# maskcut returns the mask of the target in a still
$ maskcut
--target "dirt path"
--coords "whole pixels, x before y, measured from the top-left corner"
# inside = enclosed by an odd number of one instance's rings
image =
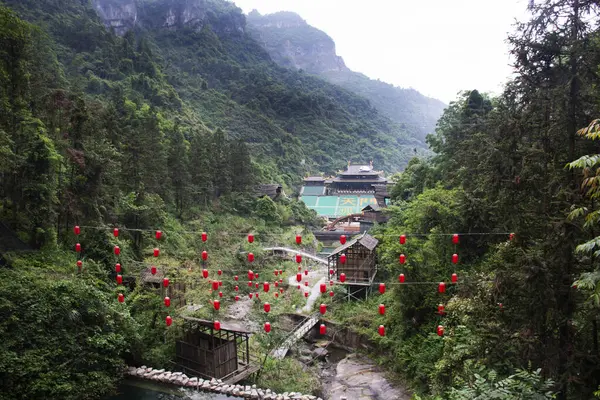
[[[241,297],[240,300],[229,306],[227,310],[226,318],[229,319],[236,320],[246,325],[246,328],[251,331],[257,331],[260,329],[259,324],[254,321],[251,317],[251,309],[253,304],[253,300],[248,297]]]

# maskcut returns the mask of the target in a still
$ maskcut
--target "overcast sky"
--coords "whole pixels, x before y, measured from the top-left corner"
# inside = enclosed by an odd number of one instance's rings
[[[448,102],[454,99],[458,90],[475,89],[498,93],[511,73],[506,37],[516,19],[525,20],[527,0],[303,0],[232,0],[247,13],[256,8],[262,15],[284,10],[297,12],[311,25],[324,31],[335,40],[338,55],[342,56],[350,69],[398,86],[414,88],[426,95]]]

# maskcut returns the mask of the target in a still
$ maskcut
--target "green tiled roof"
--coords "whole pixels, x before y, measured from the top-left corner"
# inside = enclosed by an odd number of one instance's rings
[[[316,211],[318,215],[331,218],[335,218],[356,213],[360,213],[363,208],[370,204],[378,204],[374,196],[370,194],[366,195],[352,195],[330,196],[301,196],[301,200],[310,208]]]

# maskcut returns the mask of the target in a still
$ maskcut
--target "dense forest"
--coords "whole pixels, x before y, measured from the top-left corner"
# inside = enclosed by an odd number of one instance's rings
[[[244,252],[253,251],[262,275],[274,266],[262,258],[261,244],[291,243],[301,233],[308,252],[319,247],[309,231],[320,225],[315,214],[295,199],[259,197],[256,184],[278,182],[291,192],[307,170],[335,171],[349,158],[371,158],[391,172],[407,167],[395,176],[388,224],[375,227],[371,233],[380,240],[378,279],[394,283],[402,273],[407,282],[437,282],[457,273],[459,282],[439,294],[433,285],[392,285],[384,295],[331,308],[331,318],[369,337],[378,346],[377,360],[411,387],[414,399],[589,399],[600,394],[598,229],[599,119],[600,7],[594,0],[531,0],[530,18],[509,37],[517,75],[496,98],[470,89],[449,105],[427,141],[435,156],[408,160],[413,151],[410,136],[357,95],[302,72],[278,67],[253,39],[243,34],[244,16],[231,2],[211,0],[202,26],[163,29],[160,21],[171,3],[165,0],[143,0],[139,18],[146,22],[119,35],[107,29],[90,2],[71,0],[7,0],[0,7],[0,235],[0,270],[0,399],[97,399],[113,392],[127,365],[169,366],[179,326],[165,330],[166,310],[160,297],[132,280],[153,262],[153,247],[160,245],[160,267],[177,283],[187,283],[186,304],[209,304],[208,286],[192,286],[201,280],[200,252],[208,249],[210,264],[230,273],[245,273]],[[318,393],[319,380],[291,357],[281,363],[267,363],[261,383],[270,388]],[[273,307],[288,312],[302,299],[298,291]],[[115,286],[115,262],[125,271],[126,285]],[[209,318],[216,316],[206,306],[193,315]],[[373,312],[382,301],[389,309],[383,316]],[[453,244],[448,233],[462,233],[459,245]],[[380,336],[373,325],[385,324],[386,336]],[[253,344],[258,355],[268,345],[259,341]],[[250,231],[259,239],[256,244],[244,241]],[[449,261],[454,252],[461,256],[457,266]],[[158,242],[154,230],[162,229],[166,235]],[[81,225],[81,236],[74,235],[72,226]],[[209,232],[206,244],[197,233]],[[112,253],[115,245],[120,247],[119,259]]]

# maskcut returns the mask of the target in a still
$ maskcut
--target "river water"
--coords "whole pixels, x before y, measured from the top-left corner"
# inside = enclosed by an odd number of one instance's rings
[[[227,395],[189,390],[184,390],[171,385],[165,385],[153,382],[148,382],[135,379],[125,379],[118,388],[118,394],[104,400],[227,400],[241,399],[242,398]]]

